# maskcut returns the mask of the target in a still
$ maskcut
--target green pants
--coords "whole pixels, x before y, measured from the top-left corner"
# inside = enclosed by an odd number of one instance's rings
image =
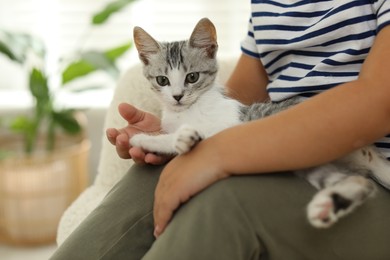
[[[262,259],[285,260],[335,260],[339,259],[352,260],[390,260],[390,193],[379,187],[376,196],[368,201],[354,213],[344,218],[332,228],[321,230],[311,227],[306,220],[305,207],[316,190],[305,181],[290,173],[250,176],[232,177],[216,183],[193,198],[179,209],[163,234],[155,241],[153,235],[153,217],[152,213],[154,190],[162,168],[151,166],[133,166],[123,179],[114,187],[101,204],[58,249],[51,259],[56,260],[137,259],[156,260],[242,260]]]

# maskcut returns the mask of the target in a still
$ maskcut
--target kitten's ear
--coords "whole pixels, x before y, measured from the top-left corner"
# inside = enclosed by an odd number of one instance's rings
[[[206,49],[209,58],[215,58],[217,51],[218,47],[217,40],[216,30],[212,22],[207,18],[203,18],[198,22],[193,31],[189,40],[190,46],[197,48],[202,48]]]
[[[133,35],[135,44],[138,52],[140,60],[146,65],[149,63],[149,56],[156,53],[160,51],[160,46],[158,42],[156,40],[140,27],[135,27],[133,31]]]

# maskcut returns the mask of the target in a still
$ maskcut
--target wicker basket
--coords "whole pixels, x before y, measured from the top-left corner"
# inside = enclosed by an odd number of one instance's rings
[[[23,156],[13,156],[0,162],[0,240],[14,244],[40,244],[54,241],[58,224],[61,216],[70,203],[85,189],[88,181],[88,155],[90,146],[89,141],[82,139],[71,139],[62,137],[55,151],[51,153],[40,152],[29,157]],[[13,149],[20,144],[13,139],[0,140],[2,149],[7,146]]]

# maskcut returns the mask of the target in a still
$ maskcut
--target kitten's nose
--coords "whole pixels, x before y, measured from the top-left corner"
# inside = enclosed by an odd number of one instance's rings
[[[179,102],[183,97],[183,95],[174,95],[173,97],[175,100]]]

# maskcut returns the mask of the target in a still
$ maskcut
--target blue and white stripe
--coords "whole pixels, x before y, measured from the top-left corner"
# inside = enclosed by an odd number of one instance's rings
[[[357,0],[353,1],[339,0],[252,0],[252,12],[247,36],[242,43],[242,51],[246,54],[260,59],[266,70],[269,77],[269,83],[267,87],[271,100],[278,101],[297,95],[304,97],[309,97],[345,82],[355,80],[358,76],[362,65],[378,32],[390,23],[390,0]],[[379,148],[390,158],[390,135],[377,143]]]

